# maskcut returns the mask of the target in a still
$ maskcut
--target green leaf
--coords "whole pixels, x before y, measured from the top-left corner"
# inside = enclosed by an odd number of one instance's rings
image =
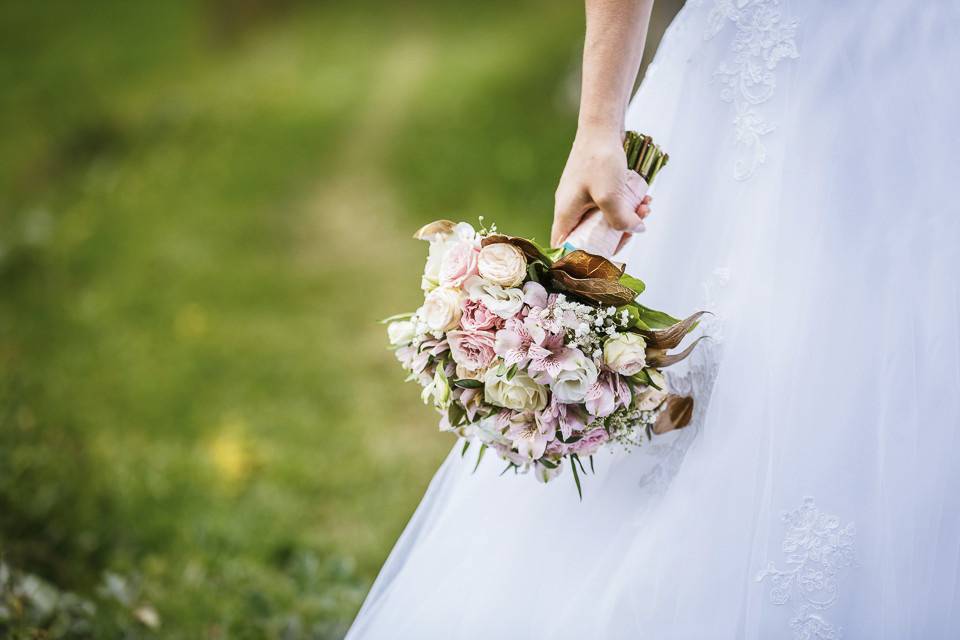
[[[483,382],[473,379],[466,378],[452,381],[452,384],[458,387],[466,389],[475,389],[484,387]]]
[[[530,242],[546,257],[552,262],[556,260],[563,255],[563,247],[555,248],[544,247],[531,238]]]
[[[570,463],[573,472],[573,476],[576,486],[580,500],[582,501],[582,489],[576,465],[572,457],[571,456]]]
[[[586,475],[586,471],[578,455],[579,454],[572,454],[572,458],[579,466],[581,470]]]
[[[663,391],[662,387],[655,382],[654,377],[650,373],[651,368],[646,368],[641,372],[646,376],[648,385],[658,390]]]
[[[641,321],[646,324],[648,329],[662,329],[670,327],[681,321],[664,312],[659,311],[637,304],[638,309]]]
[[[485,452],[488,449],[487,444],[483,443],[479,451],[476,462],[473,469],[471,473],[475,473],[479,466],[481,462]]]
[[[633,290],[639,295],[645,290],[645,284],[643,281],[628,274],[624,273],[619,278],[619,282],[623,285]]]
[[[387,324],[399,320],[407,319],[411,318],[414,314],[413,312],[404,313],[396,314],[380,320],[379,323],[382,324]]]
[[[506,380],[511,381],[517,372],[518,368],[518,364],[514,362],[514,364],[510,366],[505,375]]]
[[[544,458],[538,460],[538,463],[541,464],[549,469],[556,469],[558,465],[555,463],[548,460]]]
[[[616,317],[619,320],[625,310],[628,315],[628,328],[636,328],[642,330],[649,330],[650,328],[646,323],[641,320],[639,308],[636,303],[632,303],[618,307]]]
[[[501,476],[503,475],[512,468],[516,467],[515,463],[512,462],[508,462],[507,466],[503,469],[499,475]]]
[[[471,444],[471,440],[467,439],[464,440],[464,445],[461,452],[461,457],[464,457]]]
[[[458,427],[466,415],[465,411],[458,402],[451,402],[447,411],[447,417],[451,427]]]
[[[595,474],[594,461],[594,456],[590,454],[589,459],[591,473]]]

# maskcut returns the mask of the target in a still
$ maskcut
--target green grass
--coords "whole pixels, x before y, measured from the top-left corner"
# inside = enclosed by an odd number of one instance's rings
[[[415,227],[437,217],[473,218],[480,213],[519,233],[547,234],[552,192],[571,134],[581,7],[550,2],[427,4],[410,9],[360,2],[346,6],[263,2],[5,3],[0,31],[0,117],[6,125],[0,151],[0,551],[6,564],[88,599],[97,608],[89,623],[64,626],[42,610],[18,617],[9,602],[37,603],[10,591],[0,611],[0,628],[27,638],[32,627],[50,627],[53,635],[195,638],[340,637],[452,440],[440,432],[387,351],[378,318],[417,306],[422,246],[408,238]],[[150,630],[135,611],[147,604],[158,611],[160,627]]]
[[[546,239],[555,185],[573,132],[582,7],[553,1],[311,3],[292,0],[212,0],[145,3],[57,0],[0,6],[0,264],[0,637],[340,638],[452,440],[435,430],[435,417],[403,380],[376,319],[417,307],[424,247],[409,238],[414,229],[435,218],[496,220],[502,229]]]

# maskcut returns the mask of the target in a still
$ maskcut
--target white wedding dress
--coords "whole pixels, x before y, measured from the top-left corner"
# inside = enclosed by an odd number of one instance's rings
[[[472,475],[473,457],[451,452],[387,562],[348,635],[349,639],[599,638],[704,639],[932,639],[960,637],[960,212],[957,193],[960,176],[960,2],[708,0],[688,3],[676,17],[628,113],[627,127],[651,134],[672,155],[658,180],[655,216],[626,256],[630,271],[648,282],[647,303],[682,315],[705,306],[717,314],[702,329],[713,338],[671,376],[674,387],[698,398],[693,424],[632,452],[599,455],[580,502],[568,472],[547,485],[513,474],[497,477],[504,465],[490,454]]]

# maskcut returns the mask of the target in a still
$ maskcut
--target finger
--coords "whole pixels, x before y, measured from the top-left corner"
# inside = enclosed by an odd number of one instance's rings
[[[649,205],[652,200],[652,196],[648,194],[643,197],[641,204],[647,204]]]
[[[639,216],[642,220],[646,218],[651,212],[650,207],[645,205],[640,205],[636,211]]]
[[[639,231],[642,226],[642,221],[635,209],[635,204],[630,203],[623,194],[611,194],[598,198],[597,203],[608,223],[615,229],[626,232]]]
[[[572,230],[576,227],[587,208],[589,202],[587,194],[581,190],[572,192],[564,190],[558,191],[555,201],[554,217],[551,232],[551,245],[555,247],[560,246]]]

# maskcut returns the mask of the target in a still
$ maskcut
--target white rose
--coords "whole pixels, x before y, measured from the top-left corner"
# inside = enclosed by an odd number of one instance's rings
[[[428,292],[423,305],[417,314],[432,331],[446,331],[454,328],[458,325],[461,315],[461,306],[462,292],[457,289],[448,287],[440,287]]]
[[[597,380],[599,372],[592,359],[588,358],[578,351],[574,361],[574,367],[568,370],[564,369],[556,376],[551,384],[551,388],[557,400],[563,403],[579,403],[584,401],[587,392]]]
[[[502,242],[482,247],[478,259],[478,269],[481,276],[494,283],[506,287],[514,287],[522,283],[527,273],[527,264],[525,256],[521,250],[512,244]]]
[[[391,345],[398,346],[409,344],[415,336],[415,326],[413,322],[408,320],[390,322],[387,328],[388,338]]]
[[[480,301],[494,314],[505,319],[513,317],[522,309],[524,296],[523,290],[515,288],[506,288],[477,276],[472,276],[464,282],[464,288],[471,299]]]
[[[611,338],[606,341],[603,348],[604,363],[612,370],[622,375],[631,376],[640,372],[646,366],[645,355],[646,344],[642,336],[636,333],[624,333]]]
[[[522,371],[517,371],[511,380],[507,380],[506,376],[497,375],[497,369],[491,368],[484,376],[484,395],[487,402],[494,405],[519,411],[540,411],[546,406],[547,398],[547,391],[545,387],[537,383]]]
[[[444,237],[430,242],[428,255],[425,266],[421,282],[421,288],[425,291],[429,291],[435,288],[439,285],[440,268],[444,257],[446,253],[453,243],[448,238]]]

